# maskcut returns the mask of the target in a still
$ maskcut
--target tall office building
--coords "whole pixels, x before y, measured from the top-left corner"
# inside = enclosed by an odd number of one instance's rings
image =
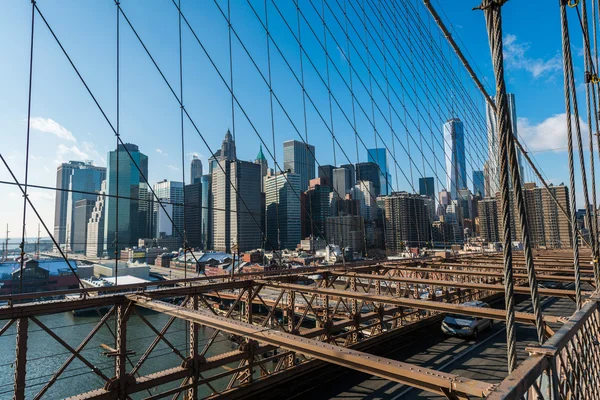
[[[76,201],[73,214],[71,227],[73,240],[70,246],[70,250],[75,253],[85,253],[87,245],[87,225],[95,204],[95,200],[86,199],[83,199]]]
[[[208,250],[213,250],[212,221],[213,214],[212,211],[212,174],[207,174],[202,176],[201,180],[202,188],[202,198],[201,233],[201,238],[203,249]]]
[[[162,234],[176,237],[183,245],[184,223],[184,207],[182,206],[184,202],[184,186],[183,182],[171,181],[165,179],[153,185],[153,189],[157,197],[164,203],[162,208],[158,202],[154,202],[154,218],[158,218],[153,225],[155,227],[154,238],[160,238]],[[169,219],[169,216],[172,220],[172,223]]]
[[[435,185],[434,178],[432,177],[422,177],[424,178],[419,178],[419,194],[422,196],[426,196],[429,198],[435,198]]]
[[[343,164],[338,167],[340,168],[345,169],[349,172],[346,176],[346,181],[345,186],[347,190],[349,190],[355,185],[356,181],[356,170],[354,165],[352,164]]]
[[[343,199],[348,191],[352,186],[348,186],[350,173],[349,169],[343,168],[337,168],[333,170],[333,187],[332,187],[334,199],[338,198]]]
[[[194,155],[191,162],[190,179],[190,183],[195,183],[200,182],[201,178],[203,174],[203,167],[202,162],[198,157]]]
[[[381,195],[387,195],[391,193],[391,175],[389,171],[388,160],[387,158],[388,152],[386,148],[377,148],[373,149],[367,149],[368,157],[368,161],[372,162],[377,164],[379,168],[380,184],[380,188]],[[365,178],[359,178],[363,180]]]
[[[84,199],[95,200],[98,192],[101,188],[102,181],[106,179],[106,168],[102,167],[94,166],[92,162],[71,161],[68,163],[63,163],[57,168],[57,172],[55,206],[55,213],[54,236],[61,246],[71,247],[74,241],[84,242],[85,238],[74,238],[74,229],[72,229],[72,221],[76,201]]]
[[[423,198],[419,195],[402,192],[396,192],[384,198],[385,231],[387,250],[389,254],[397,254],[403,251],[406,246],[424,246],[430,239],[429,214]]]
[[[344,249],[361,252],[365,249],[364,220],[362,216],[358,215],[339,215],[327,218],[326,229],[326,234],[327,242],[331,244],[336,244]]]
[[[261,144],[259,151],[259,152],[255,160],[255,163],[260,165],[261,169],[261,192],[265,192],[264,185],[264,178],[267,174],[269,169],[267,160],[263,153],[262,146]]]
[[[381,191],[382,189],[380,175],[380,167],[376,163],[372,162],[362,162],[356,164],[356,171],[357,181],[369,181],[373,183],[373,189],[374,191],[372,195],[376,198],[382,194]]]
[[[97,197],[94,207],[90,215],[88,222],[87,230],[86,251],[85,250],[86,257],[91,258],[102,257],[104,250],[104,241],[105,237],[104,233],[105,223],[105,209],[106,199],[105,195],[107,191],[106,187],[107,185],[106,180],[102,182],[100,192]]]
[[[208,160],[208,165],[209,169],[208,174],[212,175],[213,170],[218,168],[217,163],[221,160],[237,160],[236,151],[236,147],[231,133],[228,128],[220,149],[217,149],[214,153]]]
[[[462,121],[457,118],[452,118],[443,125],[447,180],[447,188],[450,192],[452,199],[458,199],[458,190],[463,189],[467,187],[464,133],[464,129]]]
[[[307,190],[310,180],[315,178],[315,146],[294,140],[290,140],[283,143],[284,161],[284,171],[289,171],[300,176],[300,189],[298,193]]]
[[[311,236],[316,237],[325,238],[326,232],[326,221],[330,214],[330,196],[331,190],[330,186],[326,184],[325,178],[316,178],[310,181],[309,188],[306,192],[306,200],[305,204],[306,208],[305,219],[305,228],[302,236],[305,237]]]
[[[486,105],[487,137],[488,135],[488,175],[489,189],[487,193],[490,196],[495,196],[500,190],[500,159],[499,161],[500,150],[498,143],[499,136],[496,115],[490,105]],[[517,122],[516,103],[514,94],[508,93],[507,96],[510,124],[514,137],[518,138]],[[522,182],[524,178],[523,171],[522,153],[517,148],[517,160]],[[512,182],[510,179],[509,182],[512,188]]]
[[[202,234],[202,185],[201,181],[202,177],[200,177],[196,183],[189,184],[184,186],[185,202],[184,224],[188,247],[196,249],[203,249]]]
[[[491,197],[481,199],[478,203],[479,221],[480,237],[484,240],[490,243],[499,242],[500,240],[498,214],[496,198]]]
[[[243,252],[261,247],[262,235],[260,223],[261,219],[261,166],[252,162],[222,159],[212,173],[212,199],[211,204],[213,249],[218,251],[233,252]]]
[[[326,185],[333,189],[333,170],[337,168],[336,167],[332,165],[320,165],[318,169],[318,178],[323,178],[324,180],[321,184]]]
[[[360,214],[364,219],[367,222],[373,221],[377,216],[376,201],[377,196],[375,194],[375,190],[373,182],[366,180],[358,180],[353,190],[353,199],[360,202]]]
[[[569,216],[564,215],[546,188],[536,187],[535,183],[526,183],[524,187],[525,207],[526,205],[531,244],[533,247],[556,248],[571,248],[572,234]],[[511,190],[510,201],[510,209],[511,241],[522,241],[518,217],[514,215],[515,206],[514,197]],[[549,190],[553,193],[557,200],[567,212],[570,215],[568,188],[562,184],[558,186],[550,186]],[[503,224],[500,192],[496,196],[497,205],[499,238],[503,241]]]
[[[473,194],[482,197],[485,195],[485,182],[484,171],[473,171]]]
[[[148,176],[148,157],[139,151],[138,145],[127,143],[118,145],[117,149],[108,153],[107,191],[110,197],[106,201],[104,250],[109,257],[120,255],[120,251],[126,247],[137,245],[139,239],[149,237],[150,233],[149,215],[151,214],[151,205],[146,182],[144,178]],[[117,191],[120,196],[127,196],[127,198],[118,198],[118,227],[117,224],[117,199],[111,196],[117,196]],[[117,159],[119,164],[119,168],[117,172]],[[118,176],[118,191],[117,188],[117,174]],[[118,247],[115,240],[118,239]]]
[[[265,177],[266,213],[267,246],[283,249],[295,249],[302,239],[301,234],[301,201],[299,196],[300,190],[301,178],[299,174],[285,172],[285,173]]]

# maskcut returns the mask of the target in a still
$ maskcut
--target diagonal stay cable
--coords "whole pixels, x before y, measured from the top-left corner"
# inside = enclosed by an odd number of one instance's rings
[[[74,70],[90,96],[113,132],[116,136],[117,131],[91,90],[87,83],[77,68],[61,42],[37,5],[38,4],[34,4],[36,10],[42,19],[44,23]],[[120,136],[117,136],[118,141],[126,152],[130,159],[154,197],[165,213],[167,217],[176,230],[179,236],[183,236],[178,228],[174,223],[173,219],[169,216],[164,206],[149,183],[148,179],[143,173],[139,165],[134,159],[132,155]],[[192,251],[192,254],[197,263],[198,261]],[[119,10],[121,5],[117,4]]]

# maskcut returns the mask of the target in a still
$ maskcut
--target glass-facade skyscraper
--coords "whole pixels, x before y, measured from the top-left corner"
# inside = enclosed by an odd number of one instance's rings
[[[274,247],[284,249],[295,249],[302,239],[301,220],[301,201],[299,196],[300,190],[300,176],[297,174],[287,173],[267,177],[265,181],[266,207],[266,229],[267,241],[266,246]]]
[[[307,190],[309,185],[309,181],[315,178],[315,146],[294,140],[290,140],[283,143],[284,161],[284,172],[289,170],[292,173],[300,176],[300,184],[299,191],[303,192]]]
[[[367,149],[368,161],[377,164],[379,168],[380,184],[380,189],[381,195],[388,195],[392,192],[391,183],[391,175],[389,171],[389,168],[387,156],[388,153],[386,148],[376,148],[372,149]]]
[[[97,194],[101,189],[102,182],[106,177],[106,168],[95,166],[90,162],[71,161],[60,165],[57,170],[56,188],[61,190],[57,190],[55,200],[55,213],[54,236],[61,246],[67,245],[71,246],[74,240],[73,217],[76,202],[83,199],[92,200],[96,200]],[[69,191],[72,190],[83,192],[89,193],[76,193]],[[86,240],[83,238],[77,238],[80,242]]]
[[[429,198],[435,198],[435,185],[434,178],[432,177],[422,177],[424,178],[419,178],[419,193],[421,196],[425,196]]]
[[[484,197],[485,193],[485,183],[484,172],[482,171],[473,171],[473,194],[478,195],[482,197]]]
[[[450,193],[452,199],[458,199],[458,191],[467,187],[465,155],[464,128],[462,121],[458,118],[452,118],[443,125],[445,157],[446,162],[447,184],[447,189]]]
[[[126,247],[136,246],[139,238],[146,238],[150,236],[149,226],[151,210],[147,185],[143,177],[148,177],[148,157],[139,151],[138,145],[127,143],[123,145],[119,144],[116,150],[108,153],[107,189],[109,196],[106,201],[105,234],[104,247],[107,255],[112,258]],[[128,198],[119,198],[117,211],[117,199],[111,196],[117,196],[117,174],[118,176],[118,194]],[[118,232],[118,247],[115,241]],[[117,172],[117,159],[119,164]],[[134,160],[139,169],[135,167]],[[118,214],[118,227],[117,224],[117,212]]]

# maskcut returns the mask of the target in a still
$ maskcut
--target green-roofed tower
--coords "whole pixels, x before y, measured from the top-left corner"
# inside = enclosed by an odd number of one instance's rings
[[[261,172],[262,180],[261,189],[263,193],[264,191],[264,178],[267,174],[268,170],[268,162],[264,154],[262,149],[262,145],[260,145],[260,148],[257,156],[254,162],[257,164],[261,165]]]

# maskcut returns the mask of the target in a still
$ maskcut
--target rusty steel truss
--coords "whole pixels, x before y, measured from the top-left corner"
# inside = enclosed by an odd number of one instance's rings
[[[590,291],[584,293],[589,302],[569,319],[544,313],[548,340],[543,347],[529,347],[531,357],[499,385],[392,360],[366,351],[369,344],[402,333],[414,324],[448,313],[466,315],[502,321],[506,318],[505,310],[461,305],[466,301],[497,296],[504,291],[495,257],[480,256],[449,261],[438,259],[328,266],[238,275],[220,279],[196,278],[166,282],[171,286],[152,289],[146,284],[97,289],[82,289],[49,293],[43,296],[71,294],[80,297],[48,301],[35,301],[39,293],[1,297],[10,304],[0,308],[0,318],[6,321],[0,332],[1,337],[15,324],[14,399],[24,399],[28,390],[27,359],[29,333],[33,326],[54,340],[60,350],[70,355],[43,385],[26,396],[42,399],[74,361],[82,363],[105,384],[101,387],[90,387],[86,393],[74,393],[72,399],[126,399],[135,394],[150,399],[183,396],[187,398],[234,396],[237,390],[246,393],[267,384],[282,384],[297,370],[319,362],[335,364],[451,398],[520,398],[533,388],[553,393],[554,398],[593,398],[599,394],[591,389],[600,383],[600,359],[598,298]],[[70,345],[41,320],[42,315],[102,307],[109,308],[77,346]],[[109,375],[83,355],[83,351],[101,329],[108,329],[115,341],[104,345],[105,356],[115,362]],[[151,330],[155,338],[132,362],[134,352],[127,346],[131,318]],[[159,344],[166,346],[181,362],[154,373],[142,375],[141,370]],[[572,282],[572,271],[559,260],[560,254],[550,252],[541,277],[548,280]],[[176,320],[184,320],[188,327],[188,344],[183,348],[169,340],[168,333]],[[155,327],[142,310],[150,310],[170,317],[162,327]],[[539,295],[573,298],[573,289],[541,289]],[[224,336],[231,340],[234,350],[214,354],[214,343]],[[535,319],[532,313],[516,312],[516,322],[533,325]],[[527,295],[526,279],[515,273],[516,292]],[[213,328],[208,341],[200,346],[199,327]],[[306,283],[306,275],[321,277],[310,284]],[[422,300],[420,292],[424,287],[431,295]],[[548,324],[562,326],[556,333]],[[583,269],[585,279],[591,273],[590,269]]]

